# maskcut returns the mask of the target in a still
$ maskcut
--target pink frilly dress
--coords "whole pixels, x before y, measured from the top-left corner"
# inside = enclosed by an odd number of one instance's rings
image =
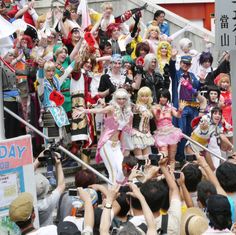
[[[122,150],[126,148],[125,147],[124,138],[122,138],[122,134],[125,132],[131,135],[132,128],[131,123],[132,125],[132,114],[130,117],[130,121],[123,126],[122,130],[118,127],[120,127],[119,123],[116,119],[114,115],[110,116],[105,116],[104,121],[104,129],[100,137],[98,142],[96,155],[95,159],[98,164],[102,159],[100,155],[100,151],[103,145],[114,135],[117,130],[120,130],[121,132],[121,134],[120,138],[121,142]]]
[[[154,134],[155,144],[155,146],[159,148],[161,147],[165,147],[165,146],[177,144],[182,138],[183,137],[181,129],[174,127],[174,125],[172,123],[172,109],[175,109],[169,104],[165,105],[160,112],[157,111],[156,118],[156,125],[157,129]]]

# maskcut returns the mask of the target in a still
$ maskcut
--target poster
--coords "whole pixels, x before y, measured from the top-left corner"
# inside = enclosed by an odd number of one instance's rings
[[[29,192],[34,196],[36,205],[36,190],[35,181],[29,179],[34,179],[33,154],[32,152],[31,135],[26,135],[15,138],[3,140],[0,141],[0,217],[8,215],[9,205],[20,193],[25,192]]]
[[[20,192],[24,192],[25,191],[24,178],[23,174],[23,170],[22,166],[11,170],[1,171],[0,178],[0,199],[1,197],[0,211],[2,211],[7,210],[11,202],[12,201],[17,197]]]

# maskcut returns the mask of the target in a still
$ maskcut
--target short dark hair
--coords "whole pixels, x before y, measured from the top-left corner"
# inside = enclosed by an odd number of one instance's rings
[[[236,165],[232,163],[226,161],[219,166],[216,171],[216,176],[219,182],[223,189],[227,192],[236,192]]]
[[[87,188],[88,186],[96,183],[96,179],[97,179],[95,174],[89,170],[87,169],[83,169],[76,173],[75,178],[75,185],[76,187],[80,187]]]
[[[156,181],[148,181],[143,184],[140,189],[140,190],[144,197],[152,212],[157,212],[162,208],[164,199],[166,195],[165,191],[161,189],[163,189],[163,182],[159,183],[161,182],[154,180]]]
[[[135,52],[136,57],[139,57],[140,55],[140,51],[143,50],[148,54],[150,52],[150,48],[148,44],[143,42],[139,43],[138,43],[136,47]]]
[[[162,10],[157,10],[154,14],[154,19],[153,17],[154,20],[162,14],[166,15],[164,14],[166,13]]]
[[[210,85],[208,86],[207,87],[207,97],[206,97],[210,102],[210,92],[213,91],[217,92],[218,96],[218,100],[220,97],[220,92],[221,94],[220,89],[218,86],[214,85]]]
[[[202,52],[199,58],[199,63],[201,66],[204,62],[208,62],[209,61],[211,65],[213,62],[213,57],[211,53],[209,52]]]
[[[197,194],[198,202],[199,200],[204,208],[206,207],[206,202],[210,194],[211,195],[217,194],[216,188],[215,187],[211,182],[207,180],[204,180],[200,182],[197,186]]]
[[[213,107],[211,110],[211,116],[212,118],[213,114],[219,112],[222,117],[222,109],[220,107],[216,106],[217,107]]]
[[[221,230],[228,229],[226,228],[230,229],[232,225],[231,213],[231,209],[230,204],[227,197],[223,195],[217,194],[215,195],[210,195],[207,202],[207,213],[209,220],[209,225],[215,229]],[[223,204],[222,202],[223,200]],[[218,204],[219,202],[219,206]]]
[[[127,186],[122,186],[119,191],[120,193],[120,194],[116,200],[120,206],[121,209],[120,210],[118,214],[118,216],[122,217],[126,216],[130,209],[130,204],[129,206],[127,195],[126,193],[130,191],[130,188]]]
[[[187,188],[189,192],[195,192],[197,190],[197,186],[199,182],[200,182],[202,178],[202,174],[201,170],[200,170],[198,165],[190,163],[184,167],[182,171],[184,174],[185,178],[185,182],[186,188]]]
[[[170,93],[168,89],[160,89],[157,95],[157,103],[159,103],[161,97],[167,98],[168,102],[171,102],[171,97]]]

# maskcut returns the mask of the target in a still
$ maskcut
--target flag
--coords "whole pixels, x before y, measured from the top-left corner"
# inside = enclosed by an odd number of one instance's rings
[[[0,26],[1,24],[0,31],[0,39],[5,38],[11,35],[15,32],[15,28],[11,23],[6,20],[0,15]]]
[[[87,0],[81,0],[77,10],[77,13],[82,15],[82,22],[81,27],[83,30],[88,27],[91,23],[90,15],[89,13],[89,9],[87,4]]]

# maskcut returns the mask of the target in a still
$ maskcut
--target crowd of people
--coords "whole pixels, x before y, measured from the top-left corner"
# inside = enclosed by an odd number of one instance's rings
[[[43,139],[5,112],[5,138],[12,138],[20,135],[31,134],[35,159],[34,163],[37,198],[37,207],[33,201],[33,197],[28,193],[22,193],[10,204],[9,217],[19,228],[19,234],[188,234],[192,235],[209,234],[233,234],[236,208],[236,156],[233,152],[233,135],[230,60],[229,54],[225,52],[219,61],[217,67],[213,69],[213,57],[211,51],[211,44],[207,37],[202,41],[206,50],[198,52],[189,38],[184,37],[184,32],[191,30],[189,25],[171,35],[169,25],[165,20],[165,12],[161,10],[156,11],[151,22],[142,22],[142,15],[148,4],[129,10],[116,17],[112,4],[108,2],[102,3],[101,13],[89,8],[85,0],[67,0],[63,8],[50,9],[46,14],[40,15],[34,8],[34,1],[0,1],[0,21],[3,27],[0,31],[0,60],[2,69],[4,106],[8,108],[47,135],[48,139]],[[59,143],[88,164],[92,150],[96,148],[96,163],[103,161],[111,185],[107,187],[98,183],[95,174],[83,168],[75,176],[75,190],[65,191],[64,166],[74,166],[78,163],[49,147]],[[49,148],[55,163],[56,180],[53,171],[53,166],[48,164],[46,177],[36,171],[46,154],[42,147]],[[34,228],[34,220],[38,213],[40,228]],[[52,185],[55,189],[50,191]]]

